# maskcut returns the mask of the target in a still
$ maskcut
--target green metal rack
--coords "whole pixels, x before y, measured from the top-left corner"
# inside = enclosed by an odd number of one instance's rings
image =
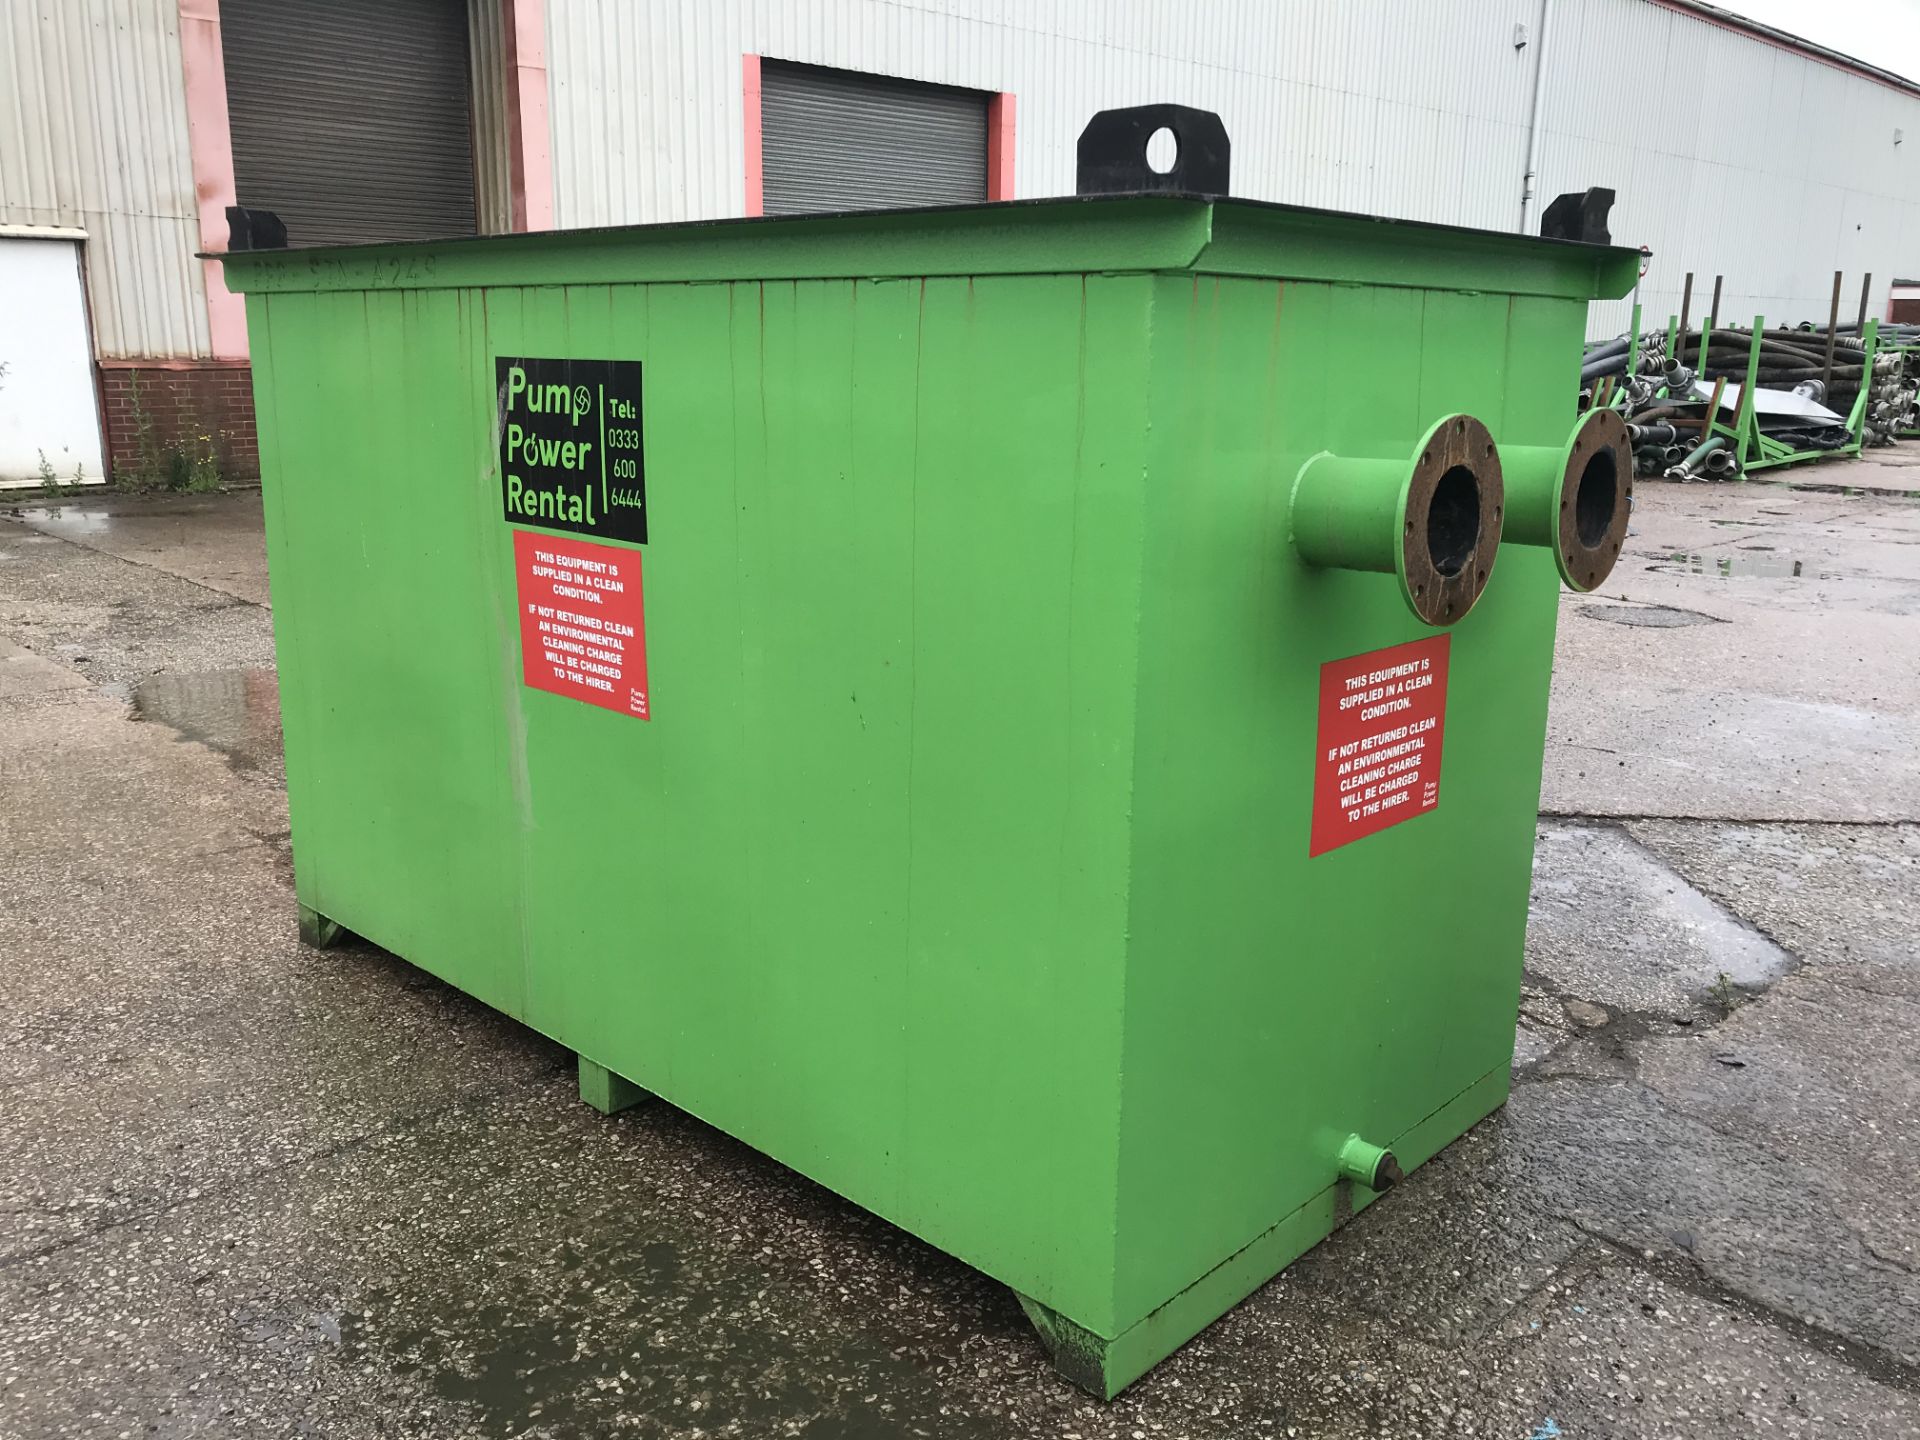
[[[1713,432],[1727,435],[1736,447],[1741,473],[1818,460],[1859,456],[1863,443],[1867,408],[1870,402],[1872,369],[1877,350],[1878,320],[1869,318],[1863,332],[1864,351],[1862,384],[1845,420],[1850,438],[1844,446],[1827,449],[1798,449],[1765,435],[1760,428],[1754,400],[1763,339],[1764,316],[1755,315],[1749,359],[1738,412],[1732,425],[1721,424],[1715,416]]]

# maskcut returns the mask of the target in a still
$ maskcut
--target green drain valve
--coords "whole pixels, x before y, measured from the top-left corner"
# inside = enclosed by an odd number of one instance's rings
[[[1355,1134],[1349,1136],[1339,1153],[1338,1164],[1341,1177],[1355,1182],[1375,1192],[1382,1192],[1393,1187],[1404,1178],[1403,1171],[1391,1150],[1370,1143]]]

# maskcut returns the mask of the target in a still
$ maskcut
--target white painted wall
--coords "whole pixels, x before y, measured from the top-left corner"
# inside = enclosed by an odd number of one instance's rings
[[[39,484],[42,455],[63,484],[77,477],[96,484],[104,479],[101,437],[81,279],[79,241],[60,238],[30,238],[0,235],[0,406],[0,486]]]

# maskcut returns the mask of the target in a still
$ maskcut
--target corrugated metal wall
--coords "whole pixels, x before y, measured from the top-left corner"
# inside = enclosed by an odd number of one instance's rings
[[[1017,94],[1016,188],[1021,197],[1071,192],[1078,130],[1098,108],[1168,99],[1219,111],[1234,142],[1234,190],[1258,198],[1505,229],[1518,223],[1540,0],[1287,0],[1215,0],[1183,5],[1150,0],[773,0],[546,0],[557,224],[572,226],[740,215],[745,205],[741,57],[748,54]],[[1643,295],[1650,316],[1676,308],[1684,272],[1727,275],[1724,315],[1824,319],[1835,267],[1848,270],[1851,316],[1862,271],[1874,271],[1877,306],[1894,271],[1920,269],[1920,173],[1910,155],[1920,144],[1920,98],[1647,0],[1553,0],[1539,189],[1543,198],[1600,183],[1616,188],[1615,238],[1657,251]],[[1595,306],[1595,334],[1624,327],[1626,305]],[[1526,24],[1531,43],[1515,48],[1515,23]]]
[[[1618,191],[1612,227],[1616,238],[1655,251],[1642,296],[1648,322],[1661,325],[1679,308],[1685,272],[1696,271],[1693,314],[1705,313],[1715,273],[1725,276],[1721,318],[1827,319],[1835,268],[1846,271],[1841,314],[1856,316],[1863,273],[1874,273],[1873,313],[1880,315],[1894,274],[1920,268],[1920,98],[1688,14],[1636,0],[1589,4],[1555,1],[1541,164],[1544,195],[1606,183]],[[1630,306],[1594,306],[1593,334],[1625,329]],[[1592,63],[1610,47],[1638,60],[1630,88],[1612,66]],[[1631,106],[1633,124],[1621,123],[1622,106]],[[1896,128],[1914,139],[1895,146]]]
[[[557,224],[582,225],[736,215],[744,209],[741,55],[749,53],[1018,95],[1015,185],[1023,197],[1071,191],[1074,141],[1088,114],[1105,107],[1167,98],[1220,111],[1233,135],[1236,190],[1256,197],[1507,229],[1516,221],[1535,46],[1513,47],[1515,22],[1537,26],[1538,1],[1266,0],[1049,0],[546,0]],[[1656,250],[1643,297],[1656,320],[1677,307],[1683,272],[1727,275],[1723,315],[1824,319],[1833,268],[1847,270],[1850,315],[1862,271],[1874,271],[1876,310],[1893,275],[1920,269],[1920,98],[1645,0],[1554,0],[1540,188],[1543,197],[1597,183],[1616,187],[1615,236]],[[106,356],[206,354],[208,348],[175,0],[0,0],[0,224],[80,226],[88,231],[88,273],[98,348]],[[483,228],[505,229],[509,206],[499,0],[467,0],[474,40],[476,174]],[[1595,307],[1595,334],[1624,324],[1624,305]]]
[[[97,353],[108,356],[189,356],[207,354],[209,341],[201,266],[192,259],[199,236],[189,152],[177,6],[173,0],[0,0],[0,224],[80,227],[86,231],[87,274]]]
[[[1045,6],[1014,0],[666,0],[639,7],[620,0],[546,0],[557,221],[566,226],[738,215],[744,206],[741,56],[747,53],[1018,95],[1016,185],[1021,196],[1072,193],[1075,141],[1088,116],[1100,108],[1167,98],[1219,111],[1233,139],[1236,188],[1260,198],[1494,226],[1514,223],[1532,70],[1511,47],[1515,0],[1460,0],[1417,6],[1394,0],[1218,0],[1193,6],[1135,0],[1058,0]]]
[[[478,229],[484,234],[508,233],[512,227],[510,160],[508,141],[505,44],[502,0],[468,0],[468,24],[472,79],[473,158]]]

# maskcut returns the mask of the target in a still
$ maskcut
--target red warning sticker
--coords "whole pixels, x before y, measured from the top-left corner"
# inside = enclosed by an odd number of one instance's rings
[[[640,552],[574,539],[564,539],[516,529],[513,533],[525,685],[645,719],[649,718]]]
[[[1321,670],[1313,813],[1309,855],[1318,855],[1434,809],[1438,805],[1442,741],[1450,636],[1442,635],[1322,664]]]

